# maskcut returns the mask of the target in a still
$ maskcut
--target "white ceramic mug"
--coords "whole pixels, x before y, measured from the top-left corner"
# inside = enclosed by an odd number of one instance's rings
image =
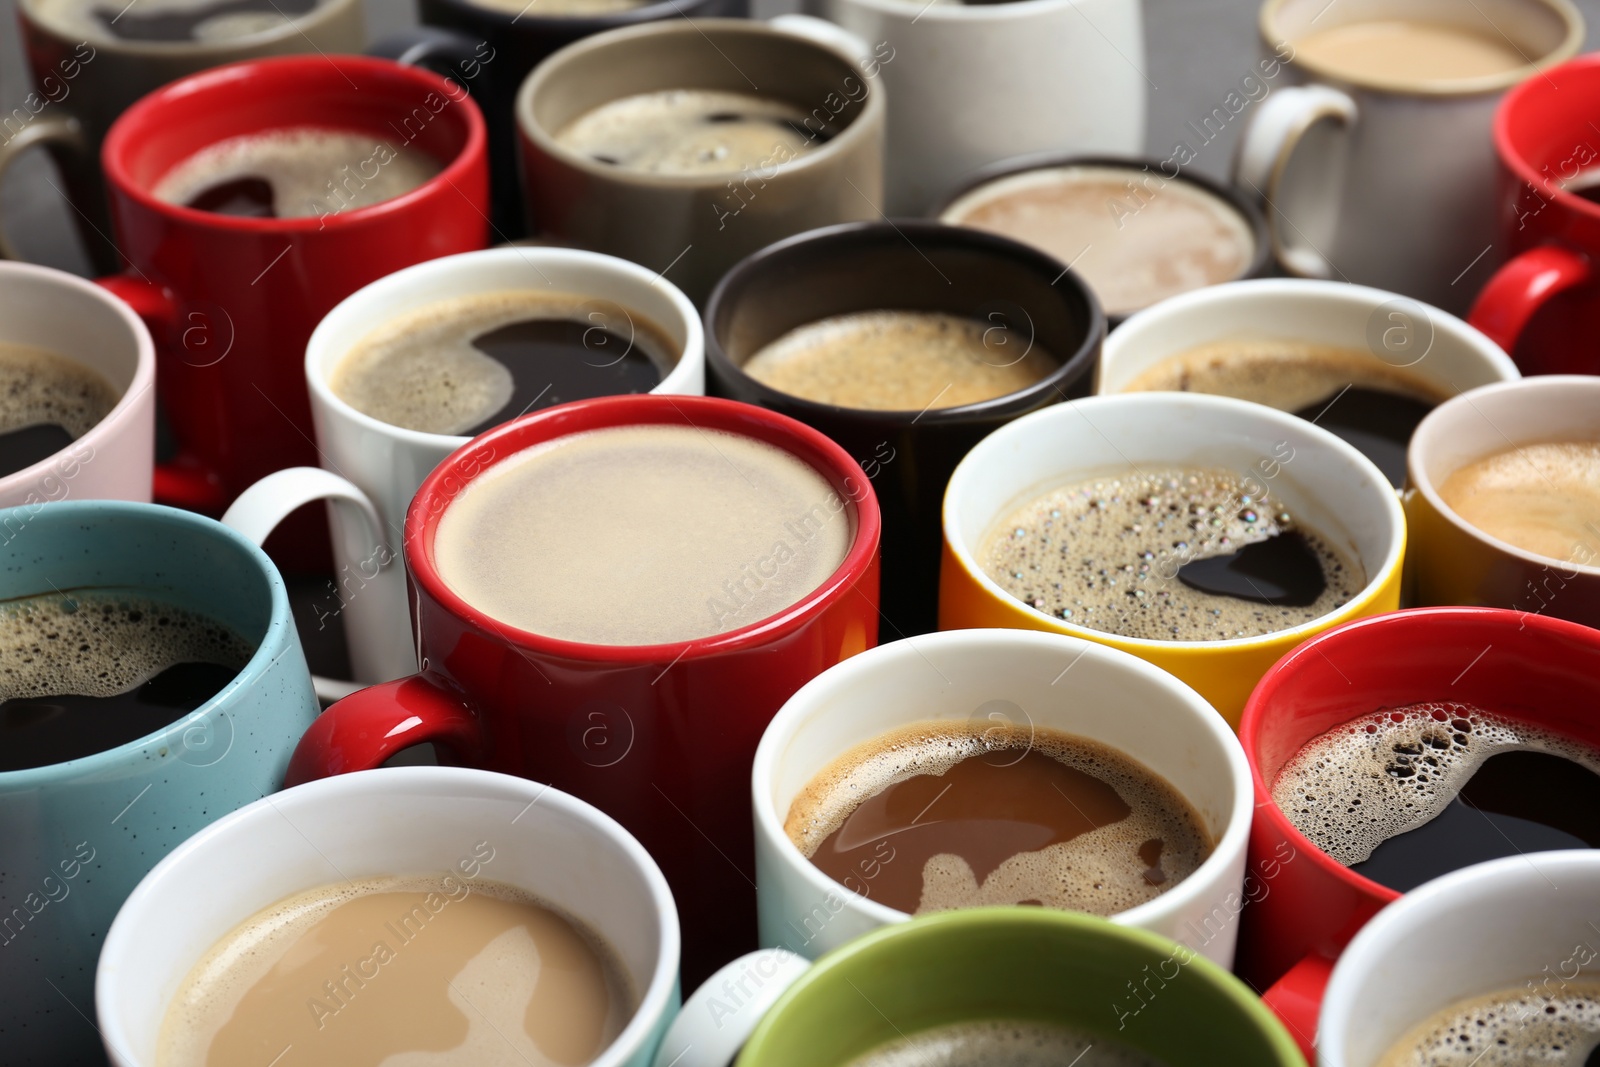
[[[426,304],[474,294],[519,289],[575,294],[640,317],[661,331],[680,352],[678,362],[651,392],[696,395],[704,392],[704,343],[700,316],[683,292],[651,270],[611,256],[565,248],[515,246],[442,257],[399,271],[361,289],[336,306],[320,323],[308,343],[305,365],[322,468],[289,468],[266,477],[239,496],[222,519],[260,543],[294,509],[317,500],[330,500],[337,590],[318,618],[345,625],[355,684],[316,679],[319,696],[335,700],[361,687],[414,673],[417,668],[402,561],[402,523],[412,496],[439,461],[467,442],[467,437],[422,432],[394,426],[355,410],[330,388],[330,377],[344,356],[371,331]]]
[[[570,914],[608,942],[639,1000],[632,1020],[590,1067],[646,1067],[678,1007],[679,927],[673,898],[661,871],[635,838],[601,811],[560,791],[517,777],[463,768],[389,768],[319,780],[268,796],[217,821],[174,850],[143,879],[121,908],[105,940],[96,975],[96,1014],[114,1067],[154,1067],[160,1029],[170,1001],[196,962],[221,938],[253,914],[285,898],[325,885],[378,876],[453,872],[515,886]]]
[[[1373,1067],[1409,1030],[1458,1001],[1507,989],[1553,993],[1581,974],[1587,980],[1600,978],[1600,857],[1600,851],[1589,849],[1532,853],[1466,867],[1419,886],[1379,912],[1347,946],[1334,969],[1325,994],[1318,1027],[1317,1060],[1319,1067]]]
[[[1032,0],[976,5],[915,0],[805,0],[806,11],[828,18],[871,45],[864,65],[869,74],[881,74],[888,105],[885,211],[889,216],[923,214],[974,171],[1009,157],[1048,152],[1131,154],[1143,150],[1147,115],[1144,41],[1139,0]]]
[[[1497,167],[1491,136],[1492,113],[1507,88],[1574,55],[1584,39],[1584,20],[1569,0],[1297,0],[1266,0],[1258,16],[1264,54],[1287,59],[1287,86],[1261,101],[1252,116],[1237,155],[1235,177],[1244,193],[1260,197],[1278,259],[1291,273],[1387,288],[1461,314],[1505,254],[1495,248]],[[1295,41],[1312,33],[1354,23],[1401,19],[1456,26],[1496,41],[1508,40],[1529,62],[1503,74],[1443,82],[1379,79],[1317,66],[1295,56]]]

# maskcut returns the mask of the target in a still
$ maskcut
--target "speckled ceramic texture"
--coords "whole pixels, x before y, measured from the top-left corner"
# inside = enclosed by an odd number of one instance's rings
[[[145,873],[175,846],[212,821],[279,788],[294,744],[319,711],[278,570],[259,549],[218,522],[179,510],[139,503],[84,501],[0,510],[0,600],[71,588],[136,586],[223,621],[259,644],[253,658],[234,680],[211,700],[159,732],[95,755],[39,768],[0,772],[0,1044],[7,1067],[104,1062],[94,1018],[93,980],[101,942],[119,906]]]

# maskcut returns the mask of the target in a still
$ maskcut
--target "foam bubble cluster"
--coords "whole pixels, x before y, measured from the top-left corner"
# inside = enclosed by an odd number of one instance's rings
[[[1543,989],[1531,978],[1526,989],[1511,989],[1453,1004],[1414,1028],[1384,1055],[1379,1067],[1522,1067],[1535,1064],[1556,1067],[1581,1067],[1600,1044],[1600,979],[1582,978],[1573,981],[1545,980]]]
[[[108,414],[120,398],[118,390],[97,371],[50,350],[0,342],[0,434],[35,425],[52,424],[60,426],[74,438],[81,437]]]
[[[1082,1067],[1161,1067],[1161,1060],[1097,1034],[1063,1026],[1029,1020],[979,1020],[933,1028],[896,1039],[850,1061],[849,1067],[1059,1067],[1081,1063]]]

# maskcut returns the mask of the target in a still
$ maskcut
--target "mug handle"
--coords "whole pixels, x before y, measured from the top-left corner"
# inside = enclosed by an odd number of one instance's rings
[[[1332,121],[1345,129],[1344,143],[1358,118],[1357,104],[1346,94],[1325,85],[1282,88],[1265,99],[1246,129],[1235,160],[1234,182],[1247,197],[1253,198],[1267,220],[1274,257],[1290,272],[1305,277],[1328,279],[1338,276],[1335,267],[1275,208],[1287,191],[1283,179],[1291,160],[1310,128],[1323,121]],[[1335,199],[1342,177],[1342,165],[1318,170],[1322,186],[1313,194],[1323,202],[1322,211],[1337,211]]]
[[[485,62],[478,51],[486,43],[459,32],[432,26],[419,26],[387,36],[367,49],[367,55],[391,59],[407,66],[419,66],[439,74],[460,80],[458,68]]]
[[[728,1067],[768,1009],[810,966],[810,960],[782,948],[770,948],[746,954],[719,968],[688,998],[665,1033],[652,1067]]]
[[[89,150],[78,119],[69,115],[52,114],[31,120],[17,133],[0,144],[0,182],[4,179],[5,172],[30,148],[52,144],[61,146],[81,155]],[[0,227],[0,259],[16,260],[21,258]]]
[[[1468,322],[1485,334],[1508,354],[1512,354],[1529,320],[1553,297],[1590,280],[1592,272],[1588,259],[1580,254],[1555,245],[1545,245],[1522,253],[1503,265],[1491,278],[1477,297],[1468,316]]]
[[[443,748],[463,765],[480,765],[486,749],[480,716],[464,696],[442,679],[425,672],[358,690],[325,709],[297,743],[284,780],[285,788],[333,775],[377,768],[402,750],[426,742]]]
[[[1318,953],[1312,952],[1300,960],[1262,995],[1263,1001],[1287,1027],[1308,1063],[1316,1063],[1315,1040],[1322,1001],[1335,962]]]
[[[871,47],[867,41],[854,33],[828,20],[807,14],[791,13],[774,16],[768,23],[775,28],[809,40],[841,53],[859,66],[865,67],[873,58]]]

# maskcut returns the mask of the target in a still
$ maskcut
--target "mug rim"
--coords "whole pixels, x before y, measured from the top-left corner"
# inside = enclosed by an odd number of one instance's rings
[[[122,944],[145,901],[166,892],[165,882],[184,877],[183,869],[193,855],[211,850],[216,839],[244,831],[235,829],[265,816],[283,818],[280,806],[332,806],[349,793],[444,795],[455,797],[524,797],[602,835],[629,858],[655,904],[660,928],[655,967],[626,1026],[592,1062],[589,1067],[621,1067],[639,1052],[670,1006],[677,984],[681,953],[681,931],[671,890],[657,863],[627,829],[596,806],[552,786],[501,772],[462,767],[419,766],[415,767],[382,767],[360,773],[335,775],[283,789],[221,816],[176,846],[148,871],[119,907],[103,941],[94,981],[95,1014],[109,1048],[128,1048],[120,1017],[103,1011],[101,1005],[118,984],[135,980],[140,968],[119,958]],[[121,967],[125,973],[119,976],[108,973]]]
[[[1487,396],[1497,397],[1510,393],[1567,393],[1578,390],[1595,394],[1596,401],[1600,403],[1600,376],[1568,374],[1564,375],[1538,375],[1486,384],[1464,392],[1438,405],[1419,422],[1407,450],[1407,479],[1411,490],[1420,494],[1431,509],[1452,525],[1458,532],[1506,557],[1516,560],[1531,568],[1570,568],[1590,578],[1600,578],[1600,564],[1571,562],[1541,555],[1503,540],[1471,524],[1446,503],[1421,459],[1430,445],[1429,437],[1443,424],[1468,406],[1483,415],[1476,402]],[[1511,442],[1509,451],[1547,442],[1542,440]],[[1480,458],[1503,453],[1509,449],[1499,448],[1486,453]]]
[[[17,0],[17,9],[31,27],[61,41],[82,40],[97,50],[104,47],[116,54],[170,59],[201,60],[207,68],[215,65],[218,57],[233,56],[243,59],[259,48],[275,45],[287,39],[318,30],[360,8],[359,0],[321,0],[309,11],[269,30],[220,41],[140,41],[115,38],[100,40],[65,33],[42,18],[33,10],[41,0]]]
[[[470,441],[473,435],[435,433],[398,426],[356,409],[331,389],[330,378],[340,362],[354,349],[354,344],[337,353],[328,336],[342,325],[342,319],[359,319],[368,302],[385,298],[391,290],[403,289],[419,278],[453,271],[466,264],[506,262],[563,269],[586,265],[627,277],[628,282],[659,289],[683,318],[686,338],[677,362],[648,393],[610,395],[690,395],[677,392],[684,379],[692,376],[695,363],[703,366],[705,345],[699,313],[683,291],[661,275],[631,261],[603,253],[566,247],[509,245],[454,254],[422,261],[373,281],[343,299],[320,320],[307,341],[303,372],[313,401],[366,432],[393,439],[408,447],[453,451]],[[387,316],[365,328],[364,335],[392,321],[398,316]],[[539,291],[521,285],[508,287],[512,291]],[[698,349],[698,360],[690,355]]]
[[[1566,27],[1561,41],[1541,57],[1501,73],[1444,81],[1413,80],[1353,74],[1310,61],[1298,53],[1285,62],[1304,70],[1316,80],[1389,95],[1441,99],[1463,98],[1504,91],[1575,56],[1583,44],[1585,25],[1581,11],[1568,0],[1521,0],[1525,3],[1540,6],[1557,17]],[[1271,51],[1279,43],[1295,43],[1278,30],[1277,19],[1282,9],[1301,0],[1265,0],[1257,14],[1259,40]]]
[[[1079,7],[1077,0],[1009,0],[1003,3],[955,4],[931,4],[921,8],[920,13],[913,13],[919,5],[899,0],[845,0],[883,15],[895,17],[913,23],[921,21],[957,23],[1012,21],[1034,15]]]
[[[290,240],[305,239],[319,232],[376,223],[399,224],[392,216],[409,212],[447,187],[454,190],[486,156],[487,134],[483,114],[467,94],[453,99],[448,87],[460,84],[424,68],[378,57],[342,54],[336,56],[295,54],[245,59],[188,74],[145,95],[120,114],[107,130],[100,156],[108,187],[148,212],[189,227],[254,235],[281,235]],[[406,193],[368,205],[324,215],[281,218],[242,217],[204,211],[160,199],[132,178],[127,158],[144,129],[164,121],[164,111],[178,102],[244,81],[266,77],[278,82],[293,74],[325,76],[327,66],[344,79],[345,69],[394,82],[411,82],[413,87],[441,95],[461,114],[463,142],[452,159],[442,162],[439,172]]]
[[[0,771],[0,795],[47,786],[65,777],[74,777],[91,772],[95,763],[128,759],[160,737],[211,714],[231,700],[240,680],[261,675],[289,650],[281,647],[295,631],[284,579],[266,554],[244,535],[214,519],[194,512],[152,503],[99,499],[54,501],[47,507],[24,504],[0,510],[0,523],[13,512],[34,509],[28,525],[44,518],[69,526],[119,524],[130,519],[174,524],[193,534],[223,540],[255,564],[259,577],[265,582],[269,594],[270,612],[265,630],[248,662],[222,688],[193,710],[177,714],[169,723],[147,734],[84,756],[34,767]],[[287,647],[299,647],[297,639]]]
[[[627,394],[579,400],[533,412],[486,431],[440,462],[419,487],[405,515],[403,553],[410,580],[454,618],[507,644],[554,658],[613,666],[632,666],[689,660],[752,650],[803,626],[876,566],[882,520],[874,491],[859,464],[838,444],[815,429],[780,413],[722,398],[658,394]],[[735,629],[690,639],[652,644],[604,644],[561,638],[515,627],[474,606],[447,584],[432,557],[434,536],[445,511],[478,476],[538,445],[577,433],[649,424],[707,428],[752,438],[785,451],[816,471],[840,497],[855,506],[856,532],[842,562],[824,581],[788,607]],[[844,484],[856,478],[865,490],[859,498],[837,493],[835,478]],[[832,463],[829,470],[794,451],[795,443]],[[464,476],[458,470],[488,451],[487,464]],[[541,433],[548,423],[556,423],[555,432]],[[511,446],[503,456],[495,450],[500,445]]]
[[[496,9],[475,3],[471,0],[434,0],[457,11],[494,19],[500,29],[509,29],[513,24],[524,23],[542,29],[565,29],[587,36],[610,29],[627,27],[640,23],[658,20],[669,13],[693,17],[697,9],[712,6],[717,0],[686,0],[681,4],[676,0],[650,0],[639,6],[603,14],[581,15],[553,15],[529,11],[515,15],[504,9]],[[454,27],[443,26],[437,28],[450,29]]]
[[[1600,220],[1600,204],[1577,195],[1538,172],[1516,147],[1513,112],[1539,99],[1540,86],[1533,84],[1566,73],[1588,73],[1600,67],[1600,52],[1575,55],[1544,72],[1545,79],[1530,79],[1512,88],[1496,108],[1493,123],[1493,140],[1497,157],[1513,176],[1543,196],[1548,196],[1567,209],[1582,216]],[[1561,243],[1546,239],[1542,244]]]
[[[1247,401],[1211,394],[1152,392],[1093,395],[1042,408],[1000,427],[969,451],[951,475],[940,510],[943,542],[957,564],[986,597],[1019,611],[1043,629],[1103,644],[1109,643],[1137,654],[1191,654],[1260,648],[1283,641],[1300,642],[1328,628],[1331,617],[1359,615],[1376,599],[1402,563],[1406,541],[1405,517],[1397,494],[1381,471],[1361,452],[1332,433],[1291,414]],[[1089,411],[1132,403],[1142,406],[1181,403],[1212,409],[1217,421],[1265,423],[1313,437],[1352,466],[1369,485],[1383,490],[1372,495],[1390,526],[1389,544],[1382,559],[1372,568],[1359,592],[1344,604],[1308,621],[1262,634],[1216,640],[1163,640],[1135,637],[1095,629],[1046,614],[1001,589],[977,561],[974,547],[957,534],[962,494],[986,451],[994,451],[1015,435],[1031,433],[1034,425],[1047,419],[1062,419],[1065,413]],[[991,525],[1002,517],[998,514],[987,517]]]
[[[797,233],[750,253],[723,274],[706,301],[704,315],[707,368],[717,376],[737,383],[740,389],[758,398],[761,407],[796,411],[797,418],[874,427],[911,421],[931,427],[986,421],[1032,411],[1042,404],[1053,405],[1052,397],[1066,398],[1066,388],[1089,374],[1107,335],[1106,319],[1097,297],[1082,279],[1044,251],[1005,236],[922,218],[885,219],[838,223]],[[814,246],[846,246],[892,236],[904,241],[961,245],[1053,275],[1058,283],[1068,282],[1084,303],[1087,313],[1083,338],[1052,373],[1030,385],[998,397],[962,405],[940,408],[892,410],[848,407],[816,401],[778,390],[751,376],[725,353],[716,323],[739,298],[752,277],[771,269],[770,264]]]
[[[845,77],[858,76],[867,90],[859,115],[838,134],[811,151],[777,164],[773,180],[827,166],[840,156],[857,150],[861,142],[882,128],[886,111],[883,89],[875,89],[859,63],[842,52],[811,37],[770,25],[767,21],[724,17],[691,19],[686,15],[683,20],[654,20],[602,30],[568,43],[537,64],[521,83],[514,97],[513,116],[518,139],[566,167],[611,185],[670,190],[720,189],[722,182],[739,175],[739,171],[698,174],[659,174],[599,163],[562,145],[534,116],[533,99],[546,83],[562,76],[565,68],[592,52],[611,48],[614,44],[648,36],[701,37],[714,45],[710,34],[782,40],[827,56],[847,71]],[[611,103],[624,98],[616,95],[603,103]]]
[[[127,419],[144,394],[155,386],[155,349],[149,329],[127,303],[115,297],[105,288],[72,274],[52,268],[20,261],[0,260],[0,284],[6,274],[28,276],[69,290],[110,310],[130,332],[135,344],[135,363],[132,378],[115,403],[91,428],[64,448],[26,467],[0,478],[0,496],[12,493],[48,475],[61,456],[80,443],[97,444],[111,431],[110,424]],[[59,353],[80,364],[82,360],[69,353]]]
[[[879,925],[899,924],[918,917],[854,892],[823,872],[802,853],[783,829],[784,814],[772,803],[771,786],[798,728],[830,710],[830,702],[863,674],[895,670],[898,660],[924,655],[926,650],[962,652],[996,646],[1035,646],[1039,652],[1076,650],[1075,665],[1080,658],[1102,659],[1166,691],[1174,704],[1181,704],[1223,753],[1235,795],[1222,832],[1214,841],[1210,855],[1181,882],[1148,901],[1102,918],[1139,928],[1196,902],[1192,898],[1206,889],[1199,882],[1216,877],[1246,853],[1254,801],[1250,768],[1233,730],[1209,702],[1183,680],[1129,652],[1072,635],[1044,631],[1003,628],[941,630],[875,646],[831,666],[807,682],[786,701],[765,727],[753,760],[751,775],[755,828],[813,891],[847,901]],[[1140,756],[1114,745],[1120,753],[1156,775]],[[897,728],[932,720],[908,716]],[[833,752],[830,763],[848,751],[848,746]],[[982,909],[958,908],[962,912]]]

